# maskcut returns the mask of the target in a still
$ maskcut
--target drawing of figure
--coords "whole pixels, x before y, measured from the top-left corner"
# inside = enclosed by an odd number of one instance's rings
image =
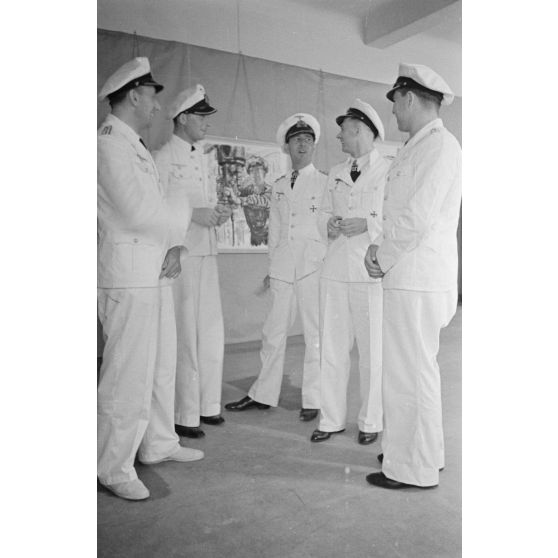
[[[262,157],[256,156],[252,156],[247,160],[246,169],[251,180],[250,188],[243,190],[249,192],[248,195],[242,196],[240,198],[251,235],[251,246],[257,246],[263,244],[267,244],[268,234],[268,225],[271,191],[271,186],[265,182],[265,177],[268,171],[268,166],[266,162]]]

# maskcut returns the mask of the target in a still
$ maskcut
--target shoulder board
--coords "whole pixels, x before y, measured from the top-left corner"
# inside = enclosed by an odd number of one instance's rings
[[[433,128],[430,132],[430,134],[433,134],[438,133],[442,130],[439,128]]]
[[[285,173],[284,175],[282,175],[275,180],[274,183],[276,183],[287,176],[286,175]]]
[[[112,126],[110,125],[108,125],[104,127],[101,132],[101,135],[110,135],[112,130]]]

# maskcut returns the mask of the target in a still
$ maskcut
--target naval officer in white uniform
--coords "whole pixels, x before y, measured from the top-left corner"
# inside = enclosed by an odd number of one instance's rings
[[[198,84],[179,93],[170,107],[168,116],[173,122],[173,136],[154,156],[160,173],[163,189],[174,201],[186,196],[192,208],[192,219],[180,256],[183,272],[173,284],[177,334],[177,352],[175,418],[175,430],[179,435],[194,438],[204,437],[205,433],[200,427],[200,421],[213,425],[223,424],[224,420],[220,415],[224,345],[224,329],[217,263],[217,246],[216,227],[224,223],[231,215],[230,208],[217,202],[215,189],[209,184],[205,157],[199,141],[205,137],[209,124],[209,117],[217,111],[211,105],[202,85]]]
[[[298,113],[289,117],[279,126],[276,137],[277,142],[290,157],[292,171],[278,179],[272,187],[268,242],[270,267],[269,272],[272,297],[272,306],[263,328],[261,357],[262,367],[258,377],[250,389],[247,396],[236,402],[228,403],[225,408],[231,411],[242,411],[252,408],[265,409],[278,406],[283,370],[287,334],[295,319],[297,307],[301,317],[305,342],[305,350],[302,389],[302,407],[299,414],[300,420],[307,421],[316,418],[320,405],[319,299],[319,280],[322,263],[327,247],[326,223],[320,211],[320,205],[324,196],[327,177],[315,168],[312,162],[315,147],[320,137],[320,127],[313,115]]]
[[[366,256],[366,267],[371,277],[383,278],[384,298],[383,345],[383,393],[385,421],[381,455],[382,471],[366,476],[369,483],[386,488],[396,489],[410,486],[433,487],[439,483],[439,470],[444,467],[444,448],[439,368],[436,359],[439,348],[439,331],[449,323],[456,310],[458,261],[457,233],[461,196],[461,149],[457,140],[444,126],[439,116],[440,105],[450,105],[454,96],[448,84],[430,68],[420,65],[400,64],[398,78],[387,96],[392,103],[399,130],[409,133],[409,138],[392,163],[387,179],[384,209],[384,238],[370,246]]]
[[[363,445],[373,443],[382,429],[382,407],[381,386],[382,370],[381,347],[382,289],[380,280],[368,276],[363,259],[369,245],[382,237],[382,210],[385,179],[389,164],[373,145],[376,139],[384,140],[384,128],[379,115],[368,103],[356,99],[344,115],[337,117],[336,121],[341,129],[337,137],[341,143],[342,150],[351,156],[346,161],[333,167],[329,173],[325,200],[322,209],[329,214],[328,228],[330,243],[322,269],[320,289],[321,335],[321,413],[319,427],[311,436],[311,441],[320,442],[345,429],[347,414],[347,391],[350,368],[350,353],[356,337],[359,353],[360,391],[360,406],[357,419],[359,429],[358,442]]]
[[[152,78],[148,58],[138,57],[120,67],[105,83],[99,95],[100,101],[108,97],[112,110],[98,131],[98,313],[105,342],[98,389],[98,478],[103,485],[122,498],[137,500],[148,498],[149,491],[137,476],[134,466],[136,451],[141,462],[151,464],[167,460],[191,461],[203,458],[203,452],[181,447],[173,427],[174,389],[176,346],[173,305],[170,281],[180,273],[179,252],[191,215],[187,205],[170,210],[164,198],[155,164],[140,135],[148,129],[154,115],[160,108],[156,94],[164,88]]]

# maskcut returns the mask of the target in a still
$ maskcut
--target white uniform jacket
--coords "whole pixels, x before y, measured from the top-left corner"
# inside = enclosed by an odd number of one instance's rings
[[[392,164],[388,174],[386,186],[386,200],[384,206],[384,238],[377,252],[377,259],[384,274],[383,288],[428,291],[445,291],[456,288],[458,267],[457,232],[461,195],[461,148],[455,137],[445,129],[441,119],[435,119],[420,130],[401,149]]]
[[[327,233],[324,222],[320,222],[320,208],[324,195],[327,179],[326,175],[317,170],[312,163],[300,170],[293,189],[291,189],[291,173],[281,177],[273,184],[270,208],[268,243],[270,263],[269,277],[288,282],[294,282],[314,272],[320,268],[327,249]]]
[[[158,168],[161,175],[161,182],[170,200],[178,200],[186,193],[191,208],[215,207],[217,200],[216,191],[209,186],[207,176],[207,166],[202,145],[196,145],[193,152],[190,144],[173,133],[171,138],[154,156]],[[203,226],[191,221],[183,246],[187,247],[189,256],[204,256],[217,254],[217,240],[215,228]]]
[[[161,284],[159,278],[162,264],[168,248],[180,244],[188,225],[181,217],[169,210],[161,189],[158,172],[150,153],[140,140],[140,136],[120,119],[110,113],[98,131],[98,288],[123,288],[156,287]]]
[[[350,176],[351,158],[344,162],[333,167],[329,173],[326,191],[322,207],[328,218],[332,216],[366,218],[368,230],[361,234],[350,237],[342,235],[331,241],[326,255],[322,271],[322,278],[346,282],[360,282],[373,283],[381,280],[370,278],[364,265],[364,258],[369,245],[380,241],[382,237],[382,211],[385,180],[390,163],[374,148],[360,170],[361,173],[354,184]]]

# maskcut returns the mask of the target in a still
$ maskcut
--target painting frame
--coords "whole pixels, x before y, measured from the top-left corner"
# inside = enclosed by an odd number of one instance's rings
[[[232,210],[231,218],[217,229],[218,253],[268,253],[267,234],[272,183],[288,171],[288,157],[276,143],[208,135],[202,141],[206,162],[208,182],[215,190],[218,202],[228,204]]]

